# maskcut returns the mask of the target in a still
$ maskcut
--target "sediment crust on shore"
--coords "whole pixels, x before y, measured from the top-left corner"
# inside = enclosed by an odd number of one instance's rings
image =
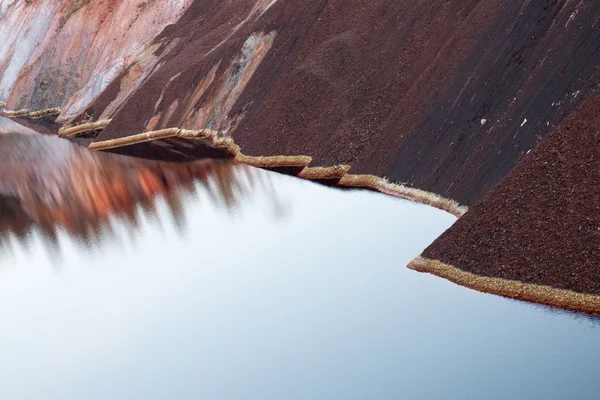
[[[492,277],[479,276],[443,262],[419,256],[409,263],[408,268],[421,272],[428,273],[441,277],[455,283],[478,291],[531,302],[582,312],[600,314],[600,296],[576,292],[569,290],[553,288],[549,286],[526,283],[518,281]]]
[[[83,134],[84,133],[105,129],[104,128],[112,121],[109,119],[105,120],[101,120],[96,122],[87,123],[79,125],[68,127],[64,127],[59,130],[58,133],[60,137],[67,138]]]
[[[61,109],[57,108],[50,108],[48,109],[32,111],[28,109],[14,110],[3,110],[1,114],[3,116],[9,118],[25,117],[33,119],[38,119],[46,116],[55,114],[57,118],[60,113],[61,113]],[[0,102],[0,108],[4,108],[7,103]]]
[[[305,155],[289,156],[284,155],[268,156],[250,156],[243,154],[232,138],[221,136],[219,132],[208,129],[196,130],[186,130],[175,127],[156,131],[152,131],[115,139],[90,143],[89,150],[108,150],[149,143],[163,147],[168,151],[181,153],[186,151],[185,146],[202,146],[219,152],[222,157],[233,158],[236,162],[254,167],[272,170],[305,179],[319,182],[334,186],[349,188],[366,189],[424,204],[449,212],[457,217],[461,217],[468,209],[457,202],[432,193],[398,184],[392,183],[385,179],[372,175],[355,175],[347,173],[351,170],[351,165],[339,165],[324,167],[310,167],[313,158]],[[182,139],[176,142],[172,141],[176,139]]]

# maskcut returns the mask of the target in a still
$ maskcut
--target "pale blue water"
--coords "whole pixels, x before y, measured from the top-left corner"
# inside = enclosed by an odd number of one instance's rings
[[[116,220],[112,234],[96,245],[84,246],[62,233],[57,250],[48,252],[48,244],[37,235],[26,243],[13,239],[0,258],[0,399],[318,399],[405,399],[410,400],[457,399],[595,400],[600,398],[600,324],[598,320],[475,292],[435,277],[405,269],[406,264],[454,222],[454,218],[443,211],[367,192],[344,192],[269,173],[253,171],[252,185],[244,174],[234,191],[238,200],[226,207],[210,187],[197,187],[197,194],[184,196],[184,212],[174,220],[165,202],[158,201],[156,216],[141,212],[137,229]]]

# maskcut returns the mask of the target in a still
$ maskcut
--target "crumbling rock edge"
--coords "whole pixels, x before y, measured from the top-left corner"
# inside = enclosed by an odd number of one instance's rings
[[[419,255],[409,263],[408,268],[420,272],[429,273],[448,280],[462,286],[482,292],[520,300],[532,302],[565,309],[587,313],[600,314],[600,296],[576,292],[564,289],[559,289],[548,286],[526,283],[518,281],[499,278],[476,275],[438,260],[429,259]]]

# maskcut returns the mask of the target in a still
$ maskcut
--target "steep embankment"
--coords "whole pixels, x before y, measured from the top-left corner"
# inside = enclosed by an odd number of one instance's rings
[[[57,107],[64,109],[63,117],[80,112],[117,77],[121,74],[132,61],[147,50],[144,46],[161,32],[165,26],[178,20],[192,0],[146,1],[107,0],[103,1],[77,0],[44,0],[28,1],[0,0],[0,11],[0,101],[7,100],[7,108],[12,110],[24,108],[35,110]]]
[[[475,289],[517,298],[586,311],[600,312],[600,151],[600,93],[597,93],[561,125],[488,194],[452,227],[423,252],[423,257],[412,264],[415,269],[436,274]]]
[[[231,135],[246,153],[253,155],[303,154],[312,156],[316,165],[352,164],[354,172],[373,173],[473,204],[508,172],[521,157],[597,88],[600,38],[600,3],[589,0],[576,1],[534,0],[523,2],[503,2],[495,0],[450,1],[332,0],[294,2],[245,0],[234,1],[195,1],[180,20],[157,37],[154,43],[161,46],[153,57],[162,57],[161,63],[136,91],[122,90],[117,79],[87,111],[97,119],[115,116],[99,140],[174,126],[196,129],[207,127]],[[128,81],[130,71],[119,78]]]
[[[2,0],[0,29],[9,40],[2,46],[2,94],[8,95],[8,109],[63,107],[61,119],[78,123],[114,118],[97,140],[107,140],[165,128],[210,129],[232,137],[250,155],[309,155],[317,166],[352,165],[352,172],[375,174],[449,197],[471,206],[496,183],[549,131],[597,89],[600,39],[600,3],[590,0],[530,0],[520,3],[495,0],[446,1],[340,0],[195,0],[131,2],[113,0],[101,2],[42,0],[33,3]],[[137,155],[159,157],[165,148]]]

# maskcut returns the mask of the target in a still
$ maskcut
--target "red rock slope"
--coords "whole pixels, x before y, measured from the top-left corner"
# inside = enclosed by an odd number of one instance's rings
[[[498,185],[453,226],[423,252],[423,257],[430,260],[439,260],[446,265],[420,259],[411,264],[414,268],[443,276],[460,283],[483,291],[585,311],[600,312],[600,92],[597,92],[533,151]],[[482,279],[478,277],[499,278],[495,279]]]
[[[117,0],[99,2],[44,0],[25,2],[2,0],[0,28],[10,40],[0,47],[3,94],[10,92],[8,109],[62,106],[62,119],[74,117],[77,122],[114,118],[97,140],[111,139],[163,128],[211,129],[233,137],[245,153],[252,155],[312,155],[314,165],[352,164],[352,172],[380,175],[472,205],[496,183],[557,124],[596,89],[600,63],[600,3],[593,0],[530,0],[519,2],[492,0],[305,0],[187,0],[139,3]],[[24,51],[17,45],[28,37]]]
[[[371,1],[357,0],[264,1],[250,0],[224,1],[195,1],[180,20],[155,39],[160,48],[153,57],[161,57],[160,66],[134,91],[124,89],[117,79],[86,112],[98,119],[115,117],[99,141],[163,127],[211,128],[233,136],[244,152],[253,155],[304,154],[312,156],[316,165],[352,164],[354,173],[374,173],[472,204],[502,178],[516,162],[596,88],[600,63],[600,3],[591,0],[573,1],[530,0],[523,2],[505,2],[494,0]],[[120,76],[123,82],[128,82],[140,66]]]

